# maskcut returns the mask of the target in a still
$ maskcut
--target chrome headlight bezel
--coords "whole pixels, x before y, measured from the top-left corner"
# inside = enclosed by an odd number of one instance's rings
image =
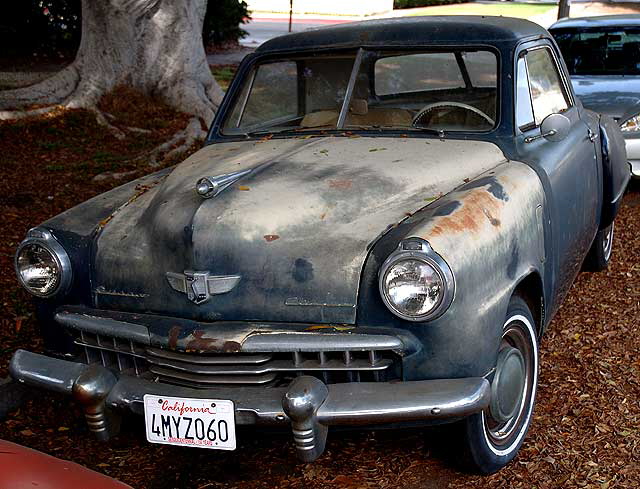
[[[42,298],[49,298],[63,294],[68,291],[72,281],[72,269],[70,260],[66,251],[49,230],[42,228],[33,228],[27,232],[27,237],[21,242],[16,251],[14,259],[14,266],[17,277],[20,283],[28,292],[37,297]],[[57,265],[60,274],[57,287],[47,294],[42,294],[28,286],[23,280],[19,265],[19,257],[24,248],[35,244],[41,246],[52,256]]]
[[[455,294],[455,281],[453,273],[444,259],[434,251],[428,242],[420,238],[409,238],[402,241],[396,250],[389,255],[380,268],[378,281],[380,294],[385,305],[393,314],[402,319],[413,322],[423,322],[437,319],[448,309],[452,302]],[[429,312],[421,315],[410,315],[398,309],[391,301],[385,286],[385,279],[390,270],[397,264],[406,260],[414,260],[423,262],[433,268],[443,284],[442,294],[437,303]]]
[[[636,114],[626,119],[620,123],[620,128],[623,133],[640,134],[640,114]]]

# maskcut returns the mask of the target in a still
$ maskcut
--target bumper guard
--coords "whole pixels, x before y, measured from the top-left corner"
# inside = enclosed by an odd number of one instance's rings
[[[99,439],[106,440],[119,432],[119,412],[126,410],[143,415],[143,395],[148,394],[194,398],[230,399],[234,401],[237,424],[291,425],[298,458],[305,462],[313,461],[323,454],[329,425],[369,425],[398,422],[460,418],[482,410],[488,406],[490,398],[490,384],[484,377],[472,378],[394,382],[325,384],[315,377],[303,375],[295,378],[288,387],[225,387],[206,389],[197,389],[153,382],[133,377],[122,376],[118,378],[110,370],[98,365],[88,365],[54,358],[18,349],[11,360],[10,373],[15,380],[30,386],[71,395],[83,406],[89,427]]]

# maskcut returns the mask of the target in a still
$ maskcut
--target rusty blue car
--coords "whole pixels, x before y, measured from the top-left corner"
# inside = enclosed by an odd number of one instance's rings
[[[236,449],[238,425],[272,426],[290,430],[298,458],[309,463],[321,456],[333,427],[395,427],[451,423],[458,428],[460,447],[471,467],[483,473],[495,472],[515,457],[531,424],[537,388],[540,339],[581,269],[603,270],[612,258],[613,225],[629,176],[621,128],[609,117],[585,109],[575,95],[557,45],[546,30],[528,21],[497,17],[457,16],[366,21],[291,34],[268,41],[242,62],[211,126],[205,146],[187,160],[100,195],[31,229],[17,251],[15,262],[19,282],[34,296],[47,352],[16,351],[9,366],[13,379],[33,387],[69,394],[83,406],[90,430],[102,440],[118,434],[120,417],[133,413],[143,417],[148,442],[227,450]]]

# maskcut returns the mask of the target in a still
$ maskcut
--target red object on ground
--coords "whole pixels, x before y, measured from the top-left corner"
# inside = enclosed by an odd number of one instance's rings
[[[56,458],[38,451],[0,439],[0,489],[57,489],[80,488],[103,489],[132,489],[131,487],[112,478],[98,473],[78,464]]]

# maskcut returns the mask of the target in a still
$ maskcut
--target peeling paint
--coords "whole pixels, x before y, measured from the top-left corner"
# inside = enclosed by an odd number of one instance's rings
[[[492,194],[484,189],[481,190],[473,190],[461,199],[459,208],[449,215],[436,219],[435,224],[429,234],[432,236],[438,236],[446,233],[479,232],[483,226],[483,222],[490,216],[490,223],[495,226],[500,222],[498,218],[492,216],[499,216],[503,203]]]
[[[117,208],[107,217],[98,223],[96,229],[97,234],[114,218],[116,214],[129,205],[137,200],[137,199],[148,191],[156,186],[166,178],[166,175],[161,178],[150,184],[142,184],[136,185],[135,189],[136,193],[123,204]]]
[[[352,180],[348,180],[344,179],[346,180],[329,180],[329,187],[332,188],[336,189],[347,190],[352,188],[353,184]]]
[[[173,350],[177,349],[178,339],[179,335],[182,329],[180,326],[177,325],[172,327],[169,331],[168,340],[168,347]]]

